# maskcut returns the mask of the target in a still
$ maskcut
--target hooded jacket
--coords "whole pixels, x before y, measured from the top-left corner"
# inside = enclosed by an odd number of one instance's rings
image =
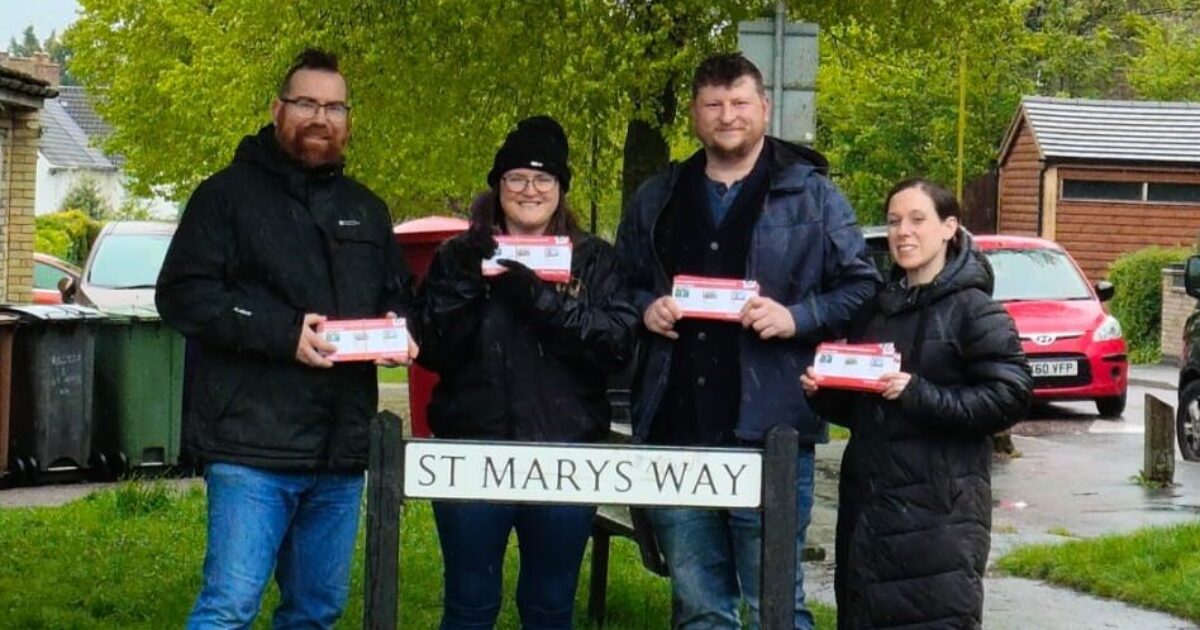
[[[386,204],[366,188],[343,174],[340,165],[318,171],[306,170],[284,155],[270,125],[241,141],[232,163],[200,184],[189,200],[164,261],[157,284],[156,303],[163,319],[197,344],[198,354],[190,380],[191,402],[185,416],[185,439],[189,450],[203,461],[220,461],[283,471],[360,471],[366,464],[368,419],[376,413],[378,395],[375,365],[368,363],[341,363],[327,369],[306,367],[294,358],[305,313],[340,319],[380,317],[390,310],[404,316],[413,304],[410,275],[393,240]]]
[[[767,195],[752,231],[745,277],[758,282],[760,293],[787,307],[797,327],[794,338],[766,340],[743,330],[739,337],[740,373],[729,377],[740,379],[741,397],[735,435],[741,441],[762,442],[767,430],[779,423],[797,428],[802,444],[827,441],[825,423],[812,411],[797,382],[804,369],[811,364],[817,342],[842,335],[854,313],[874,294],[879,274],[865,256],[865,244],[853,212],[843,196],[824,174],[828,166],[823,156],[810,149],[767,136],[772,161],[768,166]],[[658,255],[656,226],[676,190],[682,166],[675,163],[640,187],[622,221],[616,243],[618,255],[634,293],[634,303],[640,316],[656,298],[670,293],[672,283]],[[646,333],[639,344],[631,413],[635,436],[645,441],[667,389],[674,349],[671,339]]]
[[[1032,381],[1014,324],[1002,306],[990,298],[993,276],[990,267],[962,230],[962,247],[930,284],[909,288],[902,285],[900,270],[855,321],[848,339],[855,343],[893,343],[901,354],[902,370],[913,376],[897,401],[887,401],[879,395],[823,389],[812,400],[823,417],[852,429],[841,467],[835,574],[840,628],[980,628],[982,619],[983,577],[990,546],[992,434],[1008,428],[1024,416],[1031,402]]]

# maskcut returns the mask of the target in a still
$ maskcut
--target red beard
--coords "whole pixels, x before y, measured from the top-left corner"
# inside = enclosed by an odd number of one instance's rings
[[[314,169],[333,165],[342,161],[346,140],[346,134],[327,124],[310,122],[284,128],[276,132],[283,152],[307,168]]]

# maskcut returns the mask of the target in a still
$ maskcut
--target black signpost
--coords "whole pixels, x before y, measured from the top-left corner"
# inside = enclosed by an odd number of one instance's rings
[[[481,444],[457,441],[403,440],[400,417],[385,411],[372,420],[368,476],[367,535],[364,628],[368,630],[395,630],[397,626],[401,506],[408,487],[408,496],[456,500],[541,502],[536,486],[555,489],[545,493],[545,503],[570,502],[609,505],[732,507],[759,509],[763,512],[763,536],[760,613],[763,630],[783,630],[793,625],[797,553],[795,545],[797,488],[796,483],[797,433],[792,427],[778,426],[769,431],[763,451],[740,449],[674,449],[628,445],[585,445],[506,443]],[[466,479],[472,450],[482,447],[489,453],[482,478],[498,485],[502,479],[517,480],[515,456],[496,455],[494,462],[491,453],[505,449],[534,458],[524,474],[524,489],[511,482],[508,496],[494,488],[487,493],[437,488],[437,465],[448,463],[449,479]],[[684,474],[691,465],[693,489],[711,489],[702,500],[663,495],[659,500],[652,491],[638,495],[636,491],[636,465],[653,467],[658,478],[658,490],[682,487],[678,476],[665,485],[655,462],[673,458]],[[630,492],[626,498],[600,492],[603,472],[618,492]],[[737,485],[742,478],[758,480],[761,491],[753,496]],[[406,486],[405,457],[415,478]],[[582,491],[564,499],[563,489]],[[586,494],[593,481],[599,495]],[[532,495],[527,488],[531,479],[536,481]],[[592,459],[607,456],[600,466]],[[722,497],[718,487],[732,490]],[[747,474],[748,460],[756,469]]]

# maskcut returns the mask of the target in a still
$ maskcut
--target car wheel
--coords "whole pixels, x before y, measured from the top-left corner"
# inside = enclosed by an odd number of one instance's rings
[[[1126,394],[1119,395],[1121,396],[1099,398],[1095,401],[1099,415],[1105,418],[1120,418],[1126,406]]]
[[[1181,393],[1176,419],[1177,423],[1176,429],[1177,439],[1182,457],[1188,461],[1200,461],[1200,381],[1194,381],[1186,386]]]

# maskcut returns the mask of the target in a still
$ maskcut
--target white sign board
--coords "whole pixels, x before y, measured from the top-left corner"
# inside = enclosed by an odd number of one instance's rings
[[[746,449],[686,449],[636,446],[614,447],[583,445],[538,445],[519,443],[482,443],[451,440],[414,440],[405,442],[404,495],[409,498],[480,500],[499,502],[573,503],[738,508],[758,508],[761,502],[762,456],[759,451]]]

